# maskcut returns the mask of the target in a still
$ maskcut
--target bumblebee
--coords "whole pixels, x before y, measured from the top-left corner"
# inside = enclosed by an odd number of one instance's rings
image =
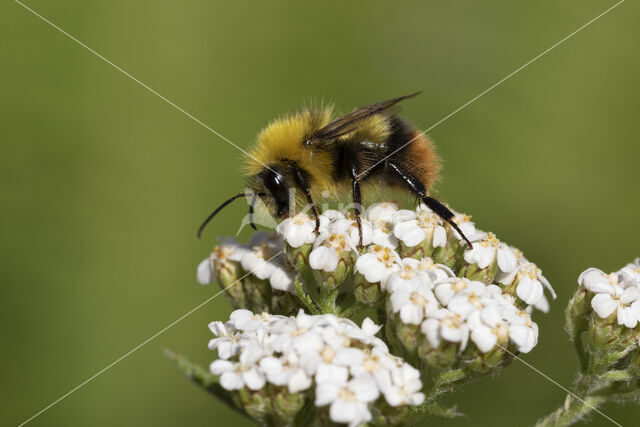
[[[292,215],[307,206],[316,219],[316,232],[319,227],[319,211],[314,201],[326,194],[336,196],[350,191],[353,202],[355,216],[360,234],[360,247],[362,242],[361,218],[362,214],[362,187],[385,187],[400,188],[411,192],[459,233],[471,248],[471,243],[453,220],[454,212],[428,194],[428,190],[437,178],[440,165],[433,145],[429,138],[405,120],[391,113],[389,109],[400,101],[416,96],[419,92],[368,105],[331,121],[332,107],[306,107],[294,114],[275,120],[259,133],[256,145],[246,157],[244,170],[247,178],[249,191],[237,194],[220,205],[203,223],[198,231],[198,238],[208,222],[221,210],[238,197],[251,197],[249,210],[251,226],[255,229],[252,218],[256,199],[260,198],[272,214],[281,219]]]

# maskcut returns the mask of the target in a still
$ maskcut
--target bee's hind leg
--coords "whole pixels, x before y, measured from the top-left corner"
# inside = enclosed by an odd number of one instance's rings
[[[431,197],[425,196],[422,201],[433,211],[439,216],[446,221],[457,231],[467,244],[470,249],[474,247],[472,244],[464,234],[459,227],[453,220],[454,213],[447,207],[437,200]]]
[[[394,162],[388,161],[387,166],[396,173],[396,174],[409,188],[413,192],[435,213],[448,223],[456,230],[467,244],[469,248],[473,248],[472,244],[453,220],[454,214],[450,209],[434,198],[427,196],[425,187],[423,183],[404,168]]]

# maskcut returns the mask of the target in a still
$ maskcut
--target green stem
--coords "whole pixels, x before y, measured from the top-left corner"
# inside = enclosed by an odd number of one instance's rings
[[[569,426],[577,422],[609,399],[603,396],[587,396],[583,399],[579,399],[572,395],[568,394],[563,405],[554,412],[550,414],[536,423],[536,427],[554,427]]]
[[[567,394],[563,405],[555,411],[537,422],[536,427],[559,426],[568,426],[577,422],[591,412],[597,409],[598,406],[610,400],[616,396],[615,391],[609,389],[613,386],[612,381],[617,381],[621,378],[627,378],[628,374],[624,370],[615,371],[586,373],[579,373],[576,381],[573,387],[573,393]]]
[[[633,374],[626,369],[622,370],[613,370],[603,373],[600,377],[602,381],[613,382],[621,382],[630,380],[634,377]]]
[[[588,355],[584,347],[584,343],[581,336],[583,334],[580,332],[574,334],[570,334],[571,336],[571,340],[574,346],[575,351],[578,359],[579,372],[585,372],[587,368],[588,364]]]

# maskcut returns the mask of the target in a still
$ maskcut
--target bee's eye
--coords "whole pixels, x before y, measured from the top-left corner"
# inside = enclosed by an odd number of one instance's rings
[[[276,172],[270,170],[265,173],[263,178],[264,184],[267,189],[271,194],[275,201],[277,206],[278,216],[283,216],[287,211],[289,204],[289,193],[283,176]]]

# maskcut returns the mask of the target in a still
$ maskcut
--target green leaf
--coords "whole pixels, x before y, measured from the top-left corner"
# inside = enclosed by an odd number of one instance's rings
[[[207,370],[199,365],[192,363],[184,356],[175,354],[169,350],[165,350],[165,355],[172,360],[180,372],[189,379],[213,395],[230,408],[248,418],[251,419],[245,412],[234,403],[230,393],[219,384],[218,377],[213,375]]]

